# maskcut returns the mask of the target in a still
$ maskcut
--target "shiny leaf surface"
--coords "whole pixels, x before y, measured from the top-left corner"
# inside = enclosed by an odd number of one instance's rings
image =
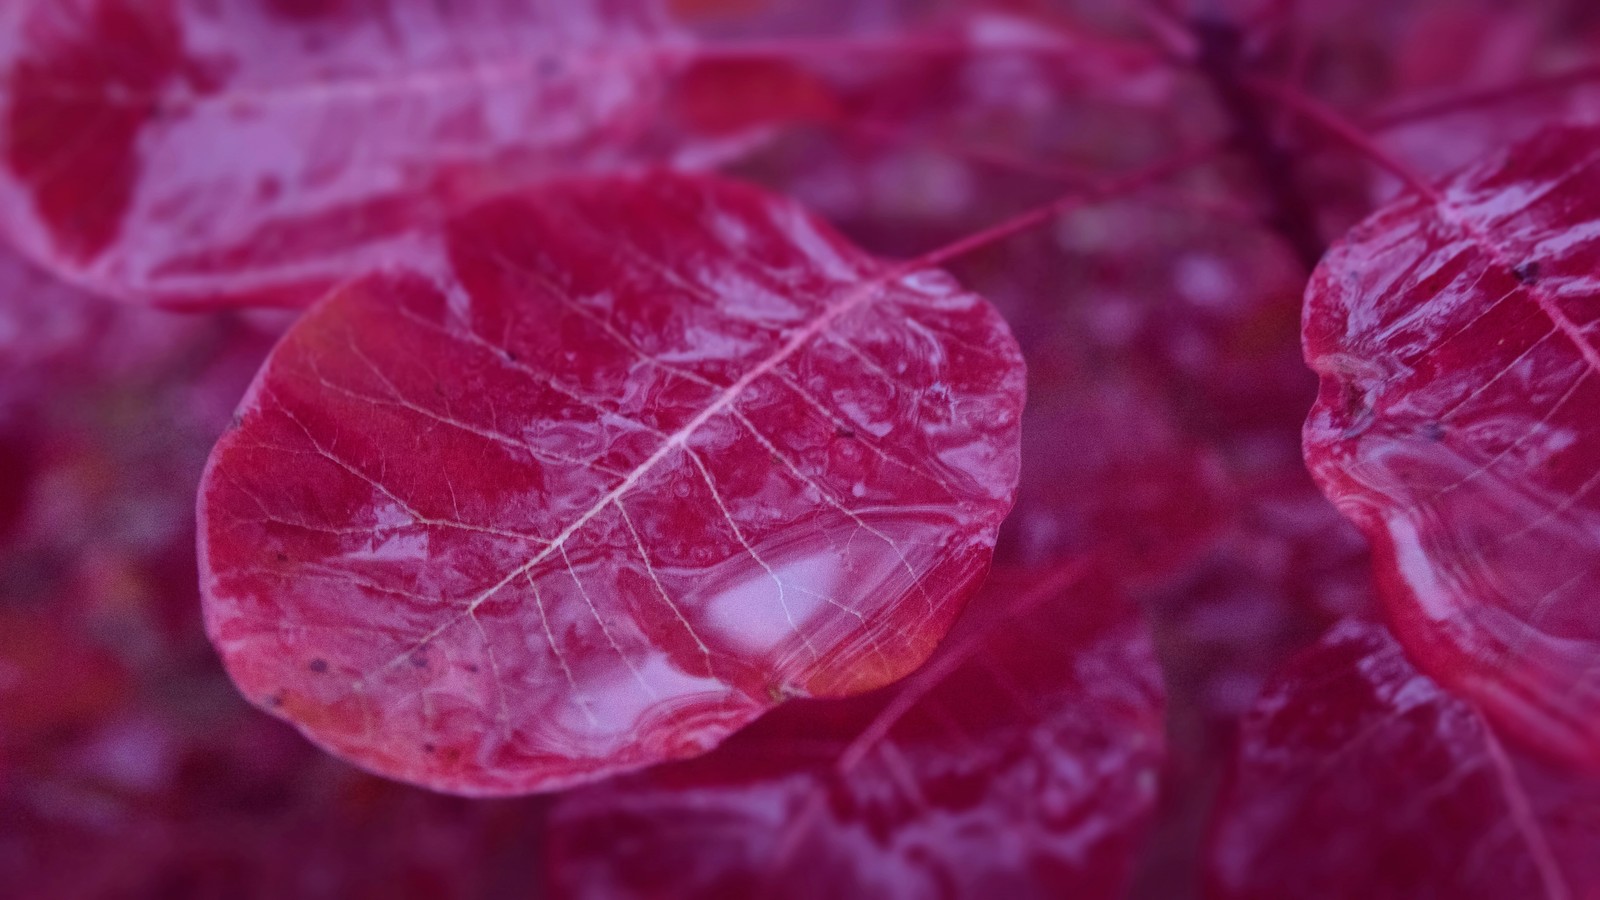
[[[376,275],[335,292],[297,324],[246,396],[239,426],[218,443],[202,488],[201,567],[211,633],[243,691],[329,748],[384,774],[467,794],[544,790],[703,751],[788,696],[856,694],[900,677],[927,657],[983,574],[1016,485],[1024,369],[1013,338],[991,306],[934,269],[878,261],[847,245],[793,204],[731,182],[658,174],[646,177],[571,181],[481,208],[449,226],[449,257],[434,268]]]
[[[1162,752],[1160,679],[1149,634],[1135,606],[1101,579],[1062,586],[1071,568],[1021,581],[997,576],[925,669],[883,691],[850,700],[795,700],[735,737],[711,755],[562,795],[553,807],[547,861],[553,896],[560,898],[839,898],[1118,897],[1127,886],[1132,854],[1154,802],[1155,779]]]
[[[1583,900],[1600,894],[1600,781],[1559,772],[1504,748],[1474,709],[1413,668],[1388,632],[1376,625],[1347,621],[1277,675],[1244,721],[1234,771],[1219,801],[1210,841],[1210,897],[1220,900],[1281,897],[1468,900],[1519,897]]]
[[[1373,541],[1390,616],[1408,649],[1430,675],[1481,703],[1511,736],[1600,769],[1600,427],[1593,412],[1600,403],[1600,350],[1595,337],[1600,189],[1594,130],[1561,127],[1498,155],[1448,181],[1435,198],[1405,198],[1372,217],[1332,251],[1308,288],[1305,333],[1306,357],[1323,378],[1318,400],[1305,429],[1307,460],[1324,489]]]

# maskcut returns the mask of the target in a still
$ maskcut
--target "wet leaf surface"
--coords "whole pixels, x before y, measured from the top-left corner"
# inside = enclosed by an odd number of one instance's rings
[[[702,751],[788,696],[856,694],[898,678],[926,658],[983,574],[1016,485],[1023,370],[1013,339],[991,306],[935,270],[881,262],[849,247],[792,204],[730,182],[661,175],[573,182],[488,206],[452,223],[442,270],[379,275],[338,291],[297,323],[244,400],[241,423],[216,448],[202,491],[202,570],[210,631],[246,695],[365,767],[432,786],[474,794],[543,790]]]
[[[1386,602],[1399,636],[1427,673],[1482,704],[1509,736],[1592,767],[1600,767],[1600,497],[1595,493],[1600,436],[1592,411],[1600,400],[1600,352],[1595,343],[1595,224],[1600,215],[1600,176],[1595,175],[1595,131],[1561,127],[1499,154],[1448,181],[1435,199],[1411,197],[1378,212],[1332,251],[1307,291],[1306,356],[1323,381],[1306,429],[1306,459],[1325,490],[1374,542]]]

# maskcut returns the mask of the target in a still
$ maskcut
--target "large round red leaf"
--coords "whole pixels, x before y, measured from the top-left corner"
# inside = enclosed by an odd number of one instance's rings
[[[1065,570],[1049,578],[999,579],[978,598],[926,669],[878,693],[848,700],[798,700],[742,732],[713,754],[561,795],[552,810],[545,868],[553,896],[576,898],[929,898],[1111,898],[1125,896],[1135,851],[1152,810],[1162,750],[1162,690],[1152,640],[1136,606],[1098,578],[1063,588]]]
[[[568,181],[481,208],[449,224],[447,261],[358,280],[315,306],[277,349],[243,401],[240,424],[217,445],[201,490],[201,562],[209,629],[242,691],[335,751],[376,771],[446,790],[491,794],[549,789],[703,751],[789,696],[856,694],[898,678],[927,658],[982,575],[1017,482],[1024,371],[1015,342],[992,306],[933,269],[878,261],[849,246],[793,204],[733,183],[658,173],[647,177]]]
[[[1576,900],[1600,895],[1600,782],[1558,772],[1500,746],[1473,708],[1415,670],[1390,635],[1377,625],[1347,621],[1279,673],[1243,722],[1235,767],[1220,797],[1210,837],[1208,896],[1220,900],[1286,897],[1391,900],[1431,897],[1459,900],[1541,897]]]
[[[1600,131],[1559,127],[1451,178],[1433,197],[1410,196],[1377,213],[1332,250],[1308,289],[1305,325],[1306,357],[1323,378],[1319,397],[1305,430],[1306,459],[1324,489],[1372,540],[1390,617],[1408,650],[1428,674],[1479,702],[1511,734],[1567,758],[1600,768],[1600,449],[1600,351],[1595,330],[1600,304],[1595,277],[1600,258]]]
[[[7,4],[0,21],[0,223],[21,246],[63,275],[116,295],[176,304],[252,301],[300,305],[366,262],[394,257],[418,224],[500,188],[561,172],[598,170],[644,156],[669,157],[672,145],[643,147],[663,92],[682,62],[685,44],[647,0],[258,0],[220,4],[195,0],[70,0]]]

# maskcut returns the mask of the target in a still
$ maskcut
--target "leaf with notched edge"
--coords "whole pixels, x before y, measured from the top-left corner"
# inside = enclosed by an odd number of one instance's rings
[[[644,160],[665,161],[694,141],[650,133],[663,95],[691,45],[647,0],[257,0],[221,4],[184,0],[66,0],[10,4],[0,15],[0,224],[29,254],[69,278],[113,295],[176,305],[250,302],[302,306],[351,272],[402,255],[415,230],[496,191],[560,173],[605,170]]]
[[[1306,459],[1324,490],[1374,543],[1378,575],[1397,634],[1426,673],[1476,701],[1510,736],[1591,768],[1600,768],[1600,422],[1600,346],[1597,342],[1600,202],[1600,131],[1557,127],[1452,178],[1432,198],[1408,197],[1376,214],[1331,251],[1307,291],[1304,351],[1323,383],[1305,432]]]
[[[372,276],[341,289],[306,314],[274,353],[243,402],[241,424],[216,447],[201,492],[201,567],[209,629],[242,691],[336,752],[381,773],[461,793],[504,794],[551,789],[703,751],[788,697],[856,694],[899,678],[927,658],[983,574],[1016,486],[1024,370],[1015,342],[993,307],[934,269],[879,261],[851,247],[793,204],[731,182],[658,173],[643,177],[567,181],[483,207],[449,224],[447,262]]]
[[[1136,606],[1100,576],[1066,585],[1080,570],[1068,568],[1049,576],[1010,580],[997,574],[926,668],[872,695],[844,700],[796,700],[739,734],[713,754],[563,794],[554,800],[545,866],[552,896],[579,898],[929,898],[1110,898],[1124,896],[1139,840],[1153,808],[1162,751],[1162,690],[1152,640]]]
[[[1415,670],[1395,642],[1380,626],[1350,621],[1337,626],[1318,644],[1280,672],[1244,721],[1236,765],[1219,801],[1209,846],[1209,896],[1215,900],[1282,897],[1464,900],[1539,897],[1586,900],[1600,895],[1600,781],[1559,772],[1500,746],[1473,708]]]

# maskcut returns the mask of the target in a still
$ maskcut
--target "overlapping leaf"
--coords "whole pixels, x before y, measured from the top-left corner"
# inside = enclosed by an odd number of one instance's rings
[[[208,3],[191,0],[71,0],[63,3],[13,3],[0,14],[0,152],[0,222],[18,244],[62,274],[111,294],[174,304],[256,302],[305,305],[327,285],[403,252],[408,235],[474,198],[556,173],[609,168],[642,158],[669,158],[681,149],[670,142],[644,147],[660,97],[682,62],[685,43],[647,0],[392,0]]]
[[[927,667],[899,684],[860,699],[795,701],[742,732],[713,754],[561,796],[553,808],[547,862],[551,893],[563,898],[853,897],[916,898],[1052,897],[1109,898],[1121,896],[1130,876],[1132,855],[1153,806],[1161,750],[1160,681],[1150,636],[1136,607],[1101,578],[1063,586],[1072,569],[1021,581],[997,577]]]
[[[1305,432],[1307,460],[1325,490],[1374,542],[1389,610],[1402,640],[1430,675],[1480,702],[1515,737],[1600,768],[1600,478],[1600,428],[1592,411],[1600,404],[1600,352],[1595,325],[1600,193],[1594,130],[1553,129],[1450,180],[1435,197],[1412,196],[1378,213],[1333,250],[1308,288],[1304,348],[1323,385]]]
[[[210,630],[244,692],[334,750],[375,770],[451,791],[502,794],[547,789],[702,751],[788,696],[854,694],[900,677],[927,657],[983,573],[1016,484],[1023,371],[1015,343],[992,307],[935,270],[880,262],[848,246],[792,204],[732,183],[656,173],[648,177],[572,181],[485,207],[451,223],[447,262],[374,276],[340,290],[298,322],[245,398],[241,424],[218,444],[202,489],[201,561]]]
[[[1276,676],[1243,724],[1236,766],[1219,802],[1210,842],[1210,897],[1222,900],[1253,898],[1476,898],[1541,897],[1575,900],[1600,894],[1600,781],[1560,773],[1502,747],[1473,708],[1415,670],[1391,637],[1380,626],[1348,621]]]

